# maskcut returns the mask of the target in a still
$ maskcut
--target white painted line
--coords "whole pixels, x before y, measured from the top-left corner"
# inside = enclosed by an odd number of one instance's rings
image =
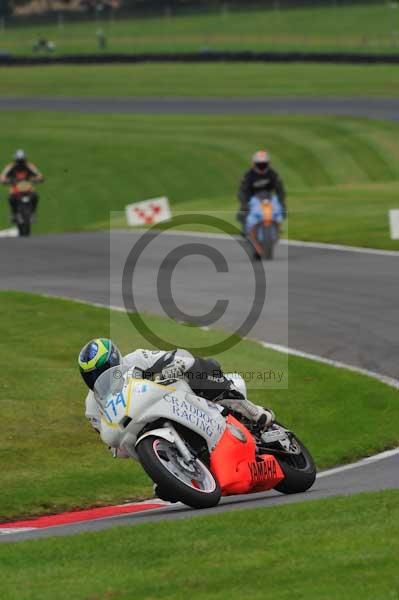
[[[11,237],[16,237],[18,236],[18,232],[17,228],[10,228],[8,229],[0,230],[0,238]]]
[[[369,464],[381,461],[391,457],[399,455],[399,448],[396,449],[385,451],[376,455],[371,456],[354,463],[344,465],[324,471],[317,474],[317,479],[334,475],[345,471],[363,467]]]
[[[399,380],[386,375],[379,374],[379,373],[346,363],[327,358],[322,356],[309,353],[281,345],[262,341],[252,338],[246,338],[253,342],[258,343],[264,348],[276,351],[285,354],[296,356],[331,366],[336,368],[343,369],[353,372],[378,380],[378,381],[399,390]],[[55,298],[74,302],[95,307],[122,312],[127,312],[124,307],[102,304],[81,299],[63,296],[59,296],[50,294],[39,294],[47,298]],[[200,327],[204,330],[209,330],[210,328]]]
[[[372,248],[317,242],[310,242],[306,241],[281,239],[279,243],[289,246],[296,247],[312,248],[330,251],[335,251],[388,256],[399,258],[399,251],[378,249]],[[198,237],[212,239],[228,240],[233,239],[244,239],[240,236],[232,235],[221,233],[186,231],[177,230],[173,231],[170,230],[162,232],[163,235],[179,236],[186,237]],[[111,230],[112,233],[122,233],[126,234],[139,233],[145,233],[149,229],[135,228],[131,230],[122,229],[120,230]]]
[[[159,230],[154,230],[159,232],[160,234],[172,236],[183,237],[199,237],[204,238],[225,240],[238,239],[244,239],[240,236],[236,235],[230,235],[223,233],[217,233],[196,231],[170,230],[165,231]],[[121,229],[117,229],[111,230],[111,234],[119,233],[128,234],[136,233],[143,234],[147,233],[150,230],[142,228],[135,228],[131,230]]]
[[[362,247],[333,244],[314,242],[308,242],[297,240],[281,240],[281,243],[289,246],[298,247],[312,248],[333,251],[347,252],[365,254],[369,254],[394,257],[399,258],[399,251],[378,249]]]
[[[62,296],[54,294],[50,294],[38,293],[37,295],[41,296],[45,298],[63,300],[94,307],[99,308],[121,312],[126,312],[126,309],[124,307],[109,305],[104,304],[77,298],[70,297],[66,296]]]
[[[296,356],[331,366],[336,368],[343,369],[363,375],[377,380],[387,385],[396,389],[399,389],[399,380],[373,371],[352,365],[317,355],[280,345],[266,342],[260,342],[263,347],[269,349],[286,354]]]
[[[18,527],[14,528],[0,528],[0,535],[6,535],[18,533],[35,530],[38,529],[35,527]]]
[[[134,507],[143,505],[154,504],[158,505],[161,507],[170,505],[170,502],[159,499],[161,498],[153,497],[155,498],[150,498],[142,501],[132,502],[128,502],[116,505],[113,506],[117,508],[129,506]],[[123,515],[116,515],[119,516],[125,516]],[[151,510],[153,509],[148,509]],[[130,513],[125,513],[128,514]]]

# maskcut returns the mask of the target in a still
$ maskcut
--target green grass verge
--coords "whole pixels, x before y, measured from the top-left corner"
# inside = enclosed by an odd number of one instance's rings
[[[57,538],[0,546],[2,593],[7,600],[92,599],[130,599],[134,596],[145,599],[184,600],[188,597],[198,600],[239,600],[243,598],[287,600],[293,598],[321,600],[361,598],[367,600],[398,598],[399,581],[397,558],[399,547],[399,491],[395,490],[264,509],[240,511],[180,521],[138,525],[64,538]]]
[[[236,12],[228,12],[160,18],[107,20],[77,23],[68,23],[68,16],[64,14],[64,26],[32,26],[13,28],[6,27],[1,33],[1,47],[15,54],[29,54],[40,36],[56,42],[56,53],[98,53],[96,33],[100,26],[106,35],[108,44],[105,52],[123,52],[130,53],[199,51],[205,49],[223,50],[228,49],[283,50],[394,53],[398,53],[397,11],[388,4],[382,5],[321,7],[311,7],[298,9]]]
[[[1,339],[6,342],[0,348],[0,362],[10,367],[3,370],[0,386],[2,405],[3,433],[0,440],[0,457],[4,466],[1,472],[0,519],[32,513],[49,513],[72,507],[107,503],[151,496],[151,486],[141,467],[132,461],[113,460],[84,417],[84,399],[86,391],[76,366],[77,352],[89,338],[110,334],[110,316],[107,310],[73,302],[14,292],[4,292],[0,294]],[[287,359],[285,355],[267,350],[252,342],[241,340],[237,346],[217,357],[226,370],[242,370],[262,373],[267,369],[283,371],[283,387],[263,389],[257,386],[249,392],[255,402],[273,407],[281,421],[294,428],[312,451],[320,468],[349,461],[398,444],[399,405],[396,391],[376,381],[359,375],[295,357],[289,359],[289,386],[284,388],[287,383]],[[146,317],[146,322],[160,335],[166,337],[178,347],[211,343],[218,339],[218,332],[200,330],[157,317]],[[149,344],[127,323],[126,315],[116,312],[112,314],[112,334],[124,353]]]
[[[397,144],[399,124],[341,117],[183,116],[101,115],[52,113],[0,113],[4,163],[18,147],[24,147],[46,175],[48,181],[39,189],[42,196],[39,221],[34,230],[39,233],[108,227],[110,211],[122,211],[127,203],[166,194],[170,198],[173,211],[222,211],[221,216],[233,222],[237,205],[236,192],[239,181],[255,148],[267,145],[275,165],[286,182],[290,218],[289,233],[291,238],[395,249],[399,249],[399,242],[389,240],[388,209],[398,207],[399,185],[399,149]],[[7,202],[0,205],[0,229],[8,224]]]
[[[162,64],[114,65],[88,66],[43,66],[39,68],[25,67],[0,67],[2,95],[101,96],[123,97],[128,96],[180,96],[239,97],[291,95],[296,96],[371,96],[398,97],[399,91],[398,65],[357,66],[353,65],[287,64],[181,64]]]

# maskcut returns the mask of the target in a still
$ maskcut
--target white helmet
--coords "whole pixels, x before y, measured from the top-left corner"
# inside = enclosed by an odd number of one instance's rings
[[[269,154],[264,150],[260,150],[262,151],[258,151],[253,155],[252,160],[254,168],[261,171],[265,171],[270,161],[270,159]]]
[[[21,149],[19,149],[15,152],[14,159],[16,161],[23,161],[27,159],[27,157],[25,151]]]

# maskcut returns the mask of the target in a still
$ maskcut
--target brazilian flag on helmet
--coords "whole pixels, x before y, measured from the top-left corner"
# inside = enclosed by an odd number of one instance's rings
[[[110,339],[104,338],[99,338],[89,341],[82,349],[78,358],[78,362],[81,374],[85,382],[90,389],[93,389],[96,380],[103,372],[114,366],[121,364],[121,354],[118,348]]]

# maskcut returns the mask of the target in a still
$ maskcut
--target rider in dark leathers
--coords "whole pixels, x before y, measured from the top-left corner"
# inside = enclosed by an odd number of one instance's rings
[[[4,184],[8,184],[12,185],[21,181],[38,182],[43,182],[44,179],[38,168],[33,163],[29,162],[25,153],[23,150],[17,150],[14,156],[14,160],[4,168],[0,176],[0,182]],[[11,214],[11,221],[15,223],[15,219],[17,208],[17,199],[19,198],[11,186],[9,197],[9,203]],[[39,198],[37,193],[32,189],[31,194],[33,216],[35,215],[37,208]]]
[[[252,167],[246,171],[241,181],[238,192],[238,198],[240,205],[237,218],[244,228],[248,210],[248,206],[249,200],[259,192],[264,192],[276,194],[281,205],[284,218],[287,216],[286,195],[283,182],[279,175],[270,165],[270,157],[266,151],[258,151],[253,156],[252,163]]]

